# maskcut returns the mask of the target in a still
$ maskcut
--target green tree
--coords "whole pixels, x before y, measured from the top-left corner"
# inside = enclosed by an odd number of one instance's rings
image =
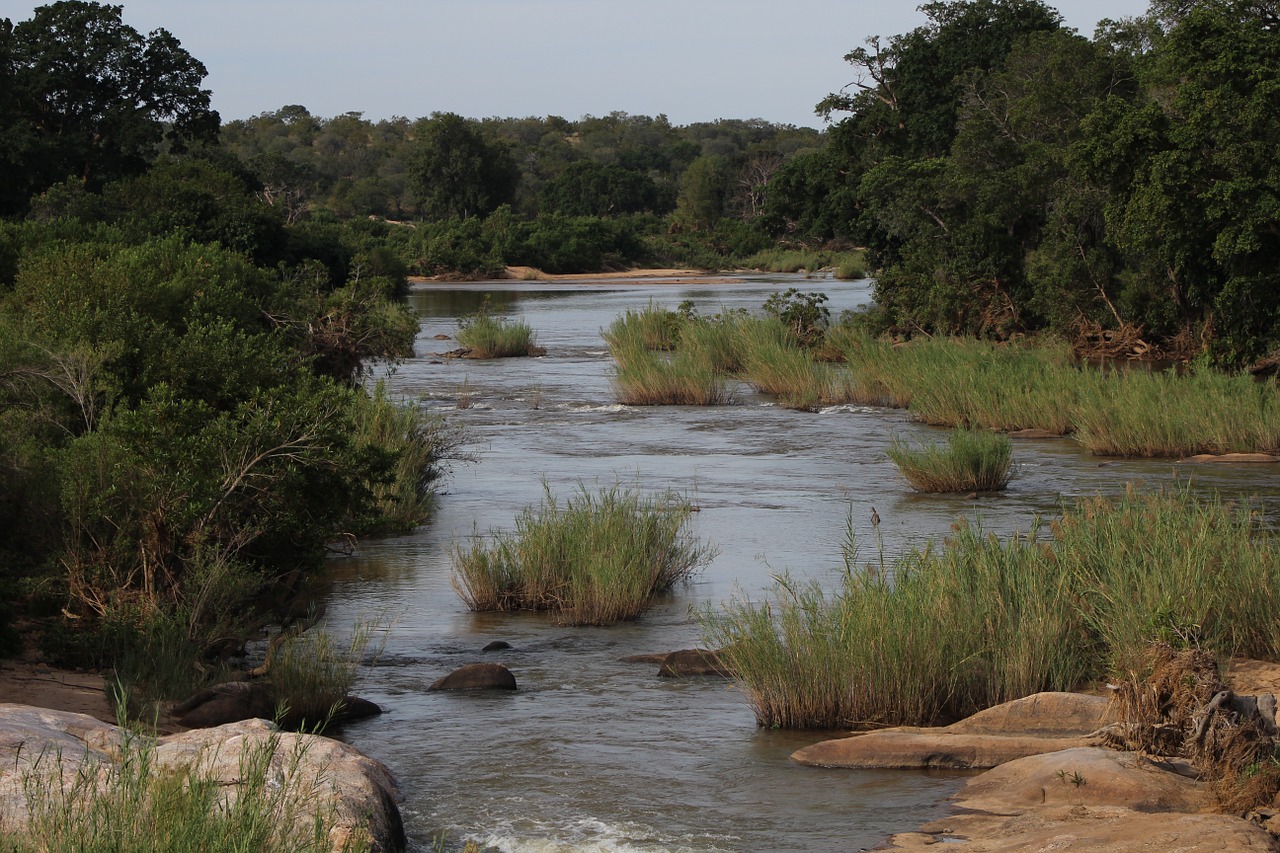
[[[438,113],[415,124],[414,130],[417,138],[410,162],[409,172],[418,192],[424,212],[433,218],[484,216],[513,198],[519,176],[519,171],[507,147],[486,137],[477,123],[452,113]]]
[[[0,25],[0,80],[6,93],[0,96],[0,145],[4,145],[0,158],[20,168],[8,173],[19,189],[9,191],[6,211],[11,212],[33,194],[71,175],[87,186],[96,187],[109,180],[143,171],[165,142],[174,151],[216,138],[219,116],[209,108],[210,92],[199,87],[207,72],[168,31],[159,28],[145,37],[122,22],[122,7],[71,0],[37,8],[32,18],[13,26],[6,18]]]

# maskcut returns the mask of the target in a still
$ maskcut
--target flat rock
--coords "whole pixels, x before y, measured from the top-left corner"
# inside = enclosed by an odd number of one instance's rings
[[[257,750],[271,749],[271,777],[298,794],[292,800],[300,827],[312,826],[319,813],[334,819],[328,840],[332,850],[341,850],[364,837],[375,851],[403,851],[406,838],[397,804],[400,799],[399,789],[386,767],[347,744],[314,735],[281,732],[264,720],[252,720],[161,737],[154,742],[154,767],[161,770],[192,766],[201,777],[218,783],[219,796],[229,803],[238,797],[246,759]],[[20,833],[29,815],[25,779],[35,773],[60,773],[67,779],[86,765],[105,766],[118,759],[126,742],[122,730],[86,715],[0,703],[0,765],[12,772],[0,773],[0,828]],[[108,774],[94,774],[94,778],[105,780]]]
[[[1030,428],[1010,431],[1006,434],[1011,438],[1030,439],[1040,439],[1063,438],[1063,433],[1050,430],[1034,428]]]
[[[859,768],[925,768],[980,769],[995,767],[1009,761],[1037,754],[1094,745],[1090,735],[1113,720],[1109,700],[1103,697],[1051,692],[1038,694],[990,708],[949,726],[929,728],[899,727],[820,742],[796,751],[791,757],[799,763],[813,766]]]
[[[1200,454],[1179,460],[1180,463],[1222,464],[1245,463],[1280,463],[1280,456],[1264,453],[1228,453],[1226,454]]]
[[[432,691],[467,690],[517,690],[517,683],[515,677],[506,667],[495,663],[476,663],[463,666],[433,683],[428,689]]]

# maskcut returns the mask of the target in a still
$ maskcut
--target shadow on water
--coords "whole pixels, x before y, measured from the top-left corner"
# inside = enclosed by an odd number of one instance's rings
[[[1159,486],[1187,473],[1169,462],[1103,460],[1088,456],[1067,440],[1019,440],[1014,447],[1019,474],[1005,493],[974,498],[915,495],[902,482],[884,452],[894,436],[917,437],[933,431],[892,410],[844,406],[818,413],[787,412],[752,394],[724,408],[627,408],[615,405],[601,330],[626,310],[692,300],[701,314],[737,307],[757,309],[771,292],[791,286],[828,292],[833,315],[869,301],[869,283],[775,277],[722,287],[646,284],[548,286],[538,282],[434,286],[411,297],[422,319],[416,357],[399,366],[388,381],[392,392],[464,425],[480,462],[457,469],[431,523],[412,534],[363,543],[357,555],[335,560],[328,615],[338,627],[374,613],[397,618],[379,665],[368,669],[360,692],[387,708],[383,716],[346,727],[352,743],[391,766],[407,794],[403,812],[415,850],[426,850],[444,833],[453,849],[468,837],[502,851],[814,851],[867,849],[946,812],[945,799],[963,783],[963,775],[902,772],[837,772],[798,767],[787,756],[824,734],[759,731],[743,695],[723,680],[659,680],[654,664],[623,663],[621,657],[699,645],[698,611],[739,595],[761,597],[778,571],[836,585],[845,520],[851,512],[866,561],[944,536],[961,514],[999,535],[1023,529],[1080,495],[1119,493],[1129,479]],[[562,627],[543,614],[469,614],[451,587],[449,549],[474,533],[511,525],[517,511],[540,500],[545,484],[557,493],[613,482],[685,492],[700,506],[693,528],[720,551],[702,573],[635,622],[606,629]],[[487,292],[498,311],[522,318],[535,329],[546,357],[473,362],[434,359],[461,316],[476,309]],[[506,663],[521,684],[514,695],[428,694],[431,682],[462,664],[480,661]],[[1270,468],[1195,469],[1197,487],[1273,498],[1279,490]],[[510,651],[480,652],[492,639],[511,643]],[[873,538],[869,520],[873,507],[882,521]],[[456,405],[465,386],[470,407]]]

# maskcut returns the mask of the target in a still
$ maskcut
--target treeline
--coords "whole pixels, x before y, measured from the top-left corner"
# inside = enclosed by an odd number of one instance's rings
[[[1064,28],[1057,12],[1036,0],[974,0],[923,5],[929,23],[904,35],[871,40],[848,55],[855,83],[819,106],[834,119],[827,149],[810,157],[813,179],[794,188],[770,187],[786,195],[798,222],[823,223],[872,249],[881,327],[905,333],[966,333],[1001,336],[1045,327],[1189,356],[1205,352],[1220,363],[1241,364],[1275,352],[1280,336],[1280,26],[1274,4],[1250,0],[1154,1],[1146,17],[1102,23],[1092,40]]]

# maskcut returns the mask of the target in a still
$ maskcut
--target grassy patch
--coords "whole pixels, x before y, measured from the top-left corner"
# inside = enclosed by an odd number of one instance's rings
[[[384,626],[373,620],[357,624],[346,644],[339,642],[331,632],[323,627],[314,627],[283,642],[270,663],[271,686],[281,717],[289,721],[289,727],[318,732],[341,714],[344,701],[351,693],[357,679],[358,671],[375,636],[383,633]],[[380,645],[374,655],[382,650]]]
[[[617,401],[625,405],[717,405],[730,402],[731,398],[724,377],[706,362],[682,353],[670,358],[644,350],[618,362],[613,380]]]
[[[456,336],[460,344],[469,351],[467,356],[473,358],[495,358],[528,356],[533,354],[536,345],[533,331],[528,324],[520,320],[509,320],[482,314],[461,323]]]
[[[454,585],[469,608],[477,611],[550,610],[568,624],[601,625],[636,618],[650,605],[654,597],[688,578],[712,556],[713,549],[696,541],[688,531],[692,508],[687,501],[671,493],[650,497],[615,486],[593,494],[583,488],[562,503],[548,491],[539,508],[527,507],[516,519],[514,532],[493,531],[487,541],[477,535],[468,546],[456,546],[452,553]]]
[[[677,349],[683,318],[679,313],[664,309],[652,303],[640,311],[627,310],[624,315],[613,322],[602,335],[616,359],[620,353],[627,354],[637,350],[666,351]]]
[[[1272,536],[1262,534],[1246,508],[1196,499],[1184,489],[1153,494],[1129,493],[1117,500],[1089,500],[1067,510],[1046,539],[1033,532],[1000,540],[964,524],[943,544],[926,546],[885,567],[858,567],[849,545],[841,587],[835,594],[782,581],[770,601],[737,600],[703,618],[708,643],[719,648],[747,692],[760,725],[815,728],[937,723],[1041,690],[1071,690],[1086,681],[1137,668],[1153,640],[1170,640],[1228,655],[1271,657],[1280,652],[1280,553]]]
[[[936,444],[911,446],[895,438],[887,454],[914,489],[924,492],[939,493],[979,491],[997,491],[1005,488],[1012,474],[1012,442],[1006,435],[980,430],[971,430],[961,427],[948,434],[946,446]]]

